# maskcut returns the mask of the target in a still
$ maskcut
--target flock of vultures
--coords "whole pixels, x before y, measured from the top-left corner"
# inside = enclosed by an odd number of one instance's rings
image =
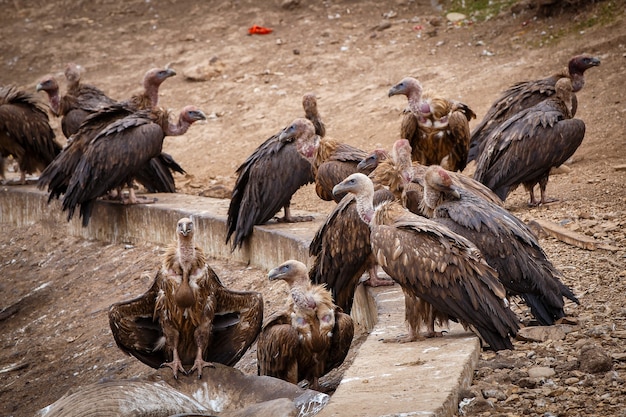
[[[239,249],[253,232],[254,225],[266,223],[284,209],[280,222],[307,221],[311,218],[293,216],[289,209],[291,197],[302,186],[313,182],[319,198],[337,203],[309,245],[314,265],[309,269],[298,260],[289,260],[269,272],[270,280],[285,280],[292,295],[284,312],[264,319],[260,293],[228,290],[221,282],[194,241],[193,219],[181,218],[176,227],[177,243],[166,252],[151,288],[139,298],[114,304],[109,312],[111,330],[119,348],[153,368],[170,367],[174,375],[201,373],[215,362],[233,366],[256,340],[259,373],[296,383],[306,380],[311,388],[320,389],[318,379],[345,360],[355,331],[350,315],[355,291],[363,274],[368,273],[371,286],[398,283],[404,290],[409,334],[388,341],[405,342],[440,335],[434,328],[452,319],[478,335],[485,349],[509,349],[522,321],[509,307],[508,298],[517,297],[523,301],[538,325],[550,325],[563,316],[565,299],[578,302],[525,223],[503,208],[508,194],[521,184],[529,192],[529,205],[550,203],[546,191],[550,170],[570,158],[584,139],[585,123],[574,117],[578,105],[575,93],[584,87],[584,71],[601,63],[596,57],[581,55],[572,58],[565,69],[543,79],[516,83],[497,98],[480,123],[470,132],[469,121],[476,116],[467,104],[425,92],[417,79],[407,77],[389,89],[389,95],[406,95],[408,102],[400,127],[400,137],[391,148],[367,152],[327,137],[314,94],[303,96],[304,115],[266,140],[236,170],[237,177],[228,211],[226,244]],[[0,88],[0,154],[4,176],[4,161],[11,156],[18,164],[23,184],[27,175],[41,171],[37,185],[49,193],[49,200],[60,199],[69,221],[78,207],[83,226],[88,225],[95,201],[103,198],[135,203],[134,182],[140,183],[149,192],[176,192],[173,173],[185,171],[170,155],[162,152],[163,137],[184,134],[193,123],[207,117],[193,105],[181,109],[177,119],[158,105],[159,86],[176,72],[171,69],[152,69],[145,74],[142,93],[123,101],[112,100],[96,87],[82,82],[80,68],[70,63],[65,72],[65,95],[54,76],[41,80],[33,93],[10,87]],[[60,118],[67,145],[61,148],[49,123],[49,114]],[[461,173],[471,160],[477,161],[473,178]],[[375,272],[380,266],[393,280],[379,278]],[[538,183],[541,197],[536,198],[533,190]]]

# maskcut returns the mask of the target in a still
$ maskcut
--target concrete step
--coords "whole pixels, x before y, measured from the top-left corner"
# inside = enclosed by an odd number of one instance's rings
[[[360,348],[356,358],[344,375],[343,381],[319,416],[453,416],[457,410],[459,390],[470,385],[479,354],[478,338],[455,325],[444,337],[403,344],[383,343],[380,339],[388,339],[405,332],[404,317],[404,298],[400,286],[390,287],[370,288],[357,310],[367,310],[369,305],[376,309],[377,322],[368,324],[374,328]],[[209,256],[231,259],[268,270],[288,259],[298,259],[310,265],[311,261],[308,255],[309,243],[326,216],[314,213],[295,212],[296,215],[314,215],[315,221],[308,223],[283,224],[273,223],[256,227],[252,236],[241,250],[232,251],[225,243],[227,210],[229,201],[181,194],[153,194],[156,203],[127,206],[118,203],[97,201],[89,226],[82,227],[78,215],[68,223],[66,234],[115,243],[147,243],[167,245],[173,242],[173,229],[179,218],[193,215],[196,226],[195,239]],[[0,222],[23,226],[39,222],[52,233],[58,233],[58,223],[66,220],[59,201],[47,202],[47,194],[31,186],[1,186],[0,191]]]

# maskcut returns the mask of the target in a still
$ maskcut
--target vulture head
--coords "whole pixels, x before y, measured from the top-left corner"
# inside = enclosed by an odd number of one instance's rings
[[[290,287],[303,282],[308,282],[308,271],[305,264],[296,260],[289,260],[269,271],[268,275],[269,281],[283,280],[288,283]]]
[[[439,193],[445,193],[457,199],[461,198],[459,192],[453,184],[452,179],[447,171],[440,166],[436,165],[430,165],[426,171],[424,176],[425,190],[426,195],[429,188]],[[433,208],[427,201],[426,202],[429,208]]]
[[[190,105],[183,108],[180,115],[181,119],[191,124],[197,121],[206,120],[207,118],[204,112],[194,106]]]
[[[293,121],[291,125],[284,129],[279,136],[279,140],[283,142],[290,142],[295,141],[299,153],[310,161],[314,156],[316,151],[319,146],[319,136],[315,133],[315,128],[312,122],[305,118],[298,118]]]
[[[176,75],[176,71],[171,68],[153,68],[145,73],[143,81],[144,87],[147,90],[154,87],[158,87],[162,83],[168,78]]]
[[[307,93],[303,95],[303,102],[302,100],[303,107],[305,111],[305,114],[316,114],[318,113],[317,108],[317,102],[316,95],[313,93]]]
[[[389,154],[383,149],[376,149],[366,157],[362,160],[361,160],[357,166],[357,170],[360,172],[370,172],[374,170],[378,165],[381,162],[389,157]]]
[[[337,196],[346,193],[354,193],[357,204],[357,211],[360,217],[365,223],[369,225],[374,215],[374,209],[373,205],[374,195],[374,185],[371,179],[367,176],[361,173],[354,173],[347,177],[333,188],[333,195]]]
[[[50,104],[52,111],[57,116],[59,112],[60,101],[59,92],[59,86],[57,80],[52,76],[47,76],[42,79],[36,86],[36,92],[43,91],[47,94]]]
[[[189,218],[183,218],[178,221],[177,226],[176,232],[179,239],[184,238],[193,238],[194,231],[194,227],[193,220]]]
[[[410,77],[406,77],[396,84],[389,90],[388,95],[390,97],[396,95],[404,95],[409,98],[416,97],[420,98],[422,94],[423,90],[421,84],[417,79]]]
[[[197,121],[206,120],[206,115],[200,110],[194,106],[185,106],[181,111],[179,115],[178,121],[179,122],[175,124],[171,122],[168,122],[168,125],[163,127],[166,136],[178,136],[184,134],[188,129],[190,125]]]
[[[72,63],[68,63],[65,69],[64,73],[65,77],[69,84],[76,85],[81,81],[81,75],[83,71],[83,67],[79,65]]]
[[[574,57],[569,61],[568,67],[570,74],[582,74],[588,69],[595,66],[599,66],[601,63],[600,59],[586,54],[582,54]]]

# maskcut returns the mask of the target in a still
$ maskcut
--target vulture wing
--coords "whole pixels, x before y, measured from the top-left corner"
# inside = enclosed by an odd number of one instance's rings
[[[72,218],[75,209],[79,204],[84,227],[88,224],[94,201],[114,188],[123,186],[137,171],[139,167],[146,163],[152,158],[160,154],[164,137],[163,128],[151,120],[145,112],[138,112],[111,124],[103,130],[92,140],[82,156],[69,182],[63,201],[63,210],[68,212],[68,221]]]
[[[335,304],[348,314],[351,310],[355,290],[363,273],[376,263],[371,250],[369,227],[359,218],[354,197],[349,195],[345,197],[338,203],[318,230],[309,247],[309,255],[315,258],[313,265],[309,272],[309,279],[316,284],[325,284],[332,294]],[[375,203],[386,200],[393,200],[393,196],[387,190],[380,190],[375,195]]]
[[[334,196],[332,192],[333,187],[352,173],[358,172],[358,164],[368,156],[367,152],[350,145],[330,139],[321,139],[319,156],[316,158],[315,169],[316,194],[325,201],[334,201],[339,202],[346,194],[341,194]]]
[[[265,375],[274,377],[297,384],[298,379],[299,336],[296,329],[291,326],[291,319],[287,313],[272,316],[264,326],[258,338],[257,347],[257,357],[258,375]]]
[[[21,172],[31,174],[37,171],[43,171],[61,151],[61,147],[55,140],[55,135],[49,124],[47,109],[44,104],[31,94],[12,87],[0,88],[0,155],[4,157],[11,155],[18,161]]]
[[[170,154],[162,153],[158,156],[153,158],[142,166],[135,175],[134,179],[145,187],[148,192],[153,193],[172,193],[176,192],[173,172],[185,174],[186,172],[174,159]]]
[[[154,317],[155,303],[159,290],[157,282],[159,271],[149,290],[144,294],[134,299],[113,304],[109,310],[109,322],[112,333],[118,347],[127,354],[135,357],[145,364],[153,368],[159,368],[167,359],[165,352],[160,346],[160,341],[163,336],[163,332],[158,319]]]
[[[471,241],[478,247],[488,263],[498,271],[500,280],[510,295],[518,295],[526,300],[533,314],[542,325],[550,325],[565,315],[563,297],[569,298],[573,301],[578,302],[572,291],[561,282],[561,274],[549,260],[532,233],[524,223],[505,209],[477,197],[463,190],[459,190],[460,200],[450,200],[438,205],[433,214],[434,218],[454,232],[459,234]]]
[[[480,254],[467,240],[432,222],[415,216],[405,216],[396,220],[393,225],[372,225],[371,242],[378,262],[387,273],[402,286],[405,291],[428,302],[437,310],[473,329],[494,350],[513,348],[509,336],[515,335],[519,327],[516,316],[503,302],[505,292],[494,271],[481,259]]]
[[[551,168],[562,164],[575,152],[582,142],[585,132],[585,123],[578,119],[567,119],[560,106],[558,101],[550,99],[515,115],[496,129],[488,139],[485,149],[478,161],[474,178],[493,190],[498,197],[504,201],[510,191],[520,184],[530,182],[535,184],[548,175]]]
[[[237,170],[238,178],[235,185],[228,211],[226,243],[233,237],[232,248],[242,247],[244,241],[252,232],[254,225],[267,223],[281,208],[289,205],[292,195],[302,186],[314,181],[311,164],[299,154],[293,142],[284,142],[279,140],[280,132],[269,138],[255,150]]]
[[[349,351],[354,335],[354,324],[350,315],[345,313],[339,307],[335,309],[335,325],[333,330],[333,334],[330,347],[324,370],[324,374],[341,365],[344,361]]]
[[[211,362],[218,362],[233,367],[254,342],[261,331],[263,316],[263,301],[260,293],[229,290],[216,280],[218,284],[215,293],[217,304],[210,342],[204,360]],[[218,277],[213,273],[214,279]]]

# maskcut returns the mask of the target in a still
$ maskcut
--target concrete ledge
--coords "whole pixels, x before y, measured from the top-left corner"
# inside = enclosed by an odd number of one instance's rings
[[[379,339],[390,338],[404,332],[404,297],[399,285],[358,292],[355,302],[364,306],[360,310],[377,309],[378,324],[368,319],[373,330],[362,345],[354,362],[346,372],[340,385],[328,405],[321,411],[320,416],[454,416],[457,410],[459,389],[470,386],[479,353],[478,339],[458,326],[452,327],[445,337],[404,344],[382,343]],[[252,237],[241,250],[231,251],[224,241],[226,230],[226,217],[229,201],[178,194],[153,194],[159,200],[153,204],[126,206],[117,203],[97,202],[89,227],[83,228],[77,216],[67,224],[68,234],[94,240],[133,244],[144,242],[168,246],[173,240],[173,227],[181,217],[193,215],[196,226],[196,240],[209,256],[231,259],[268,270],[288,259],[298,259],[310,265],[308,253],[309,242],[324,219],[324,215],[312,213],[316,218],[313,223],[275,224],[257,226]],[[47,203],[47,194],[31,186],[1,186],[0,191],[0,222],[23,226],[40,222],[50,233],[58,233],[58,222],[65,223],[65,216],[58,201]]]

